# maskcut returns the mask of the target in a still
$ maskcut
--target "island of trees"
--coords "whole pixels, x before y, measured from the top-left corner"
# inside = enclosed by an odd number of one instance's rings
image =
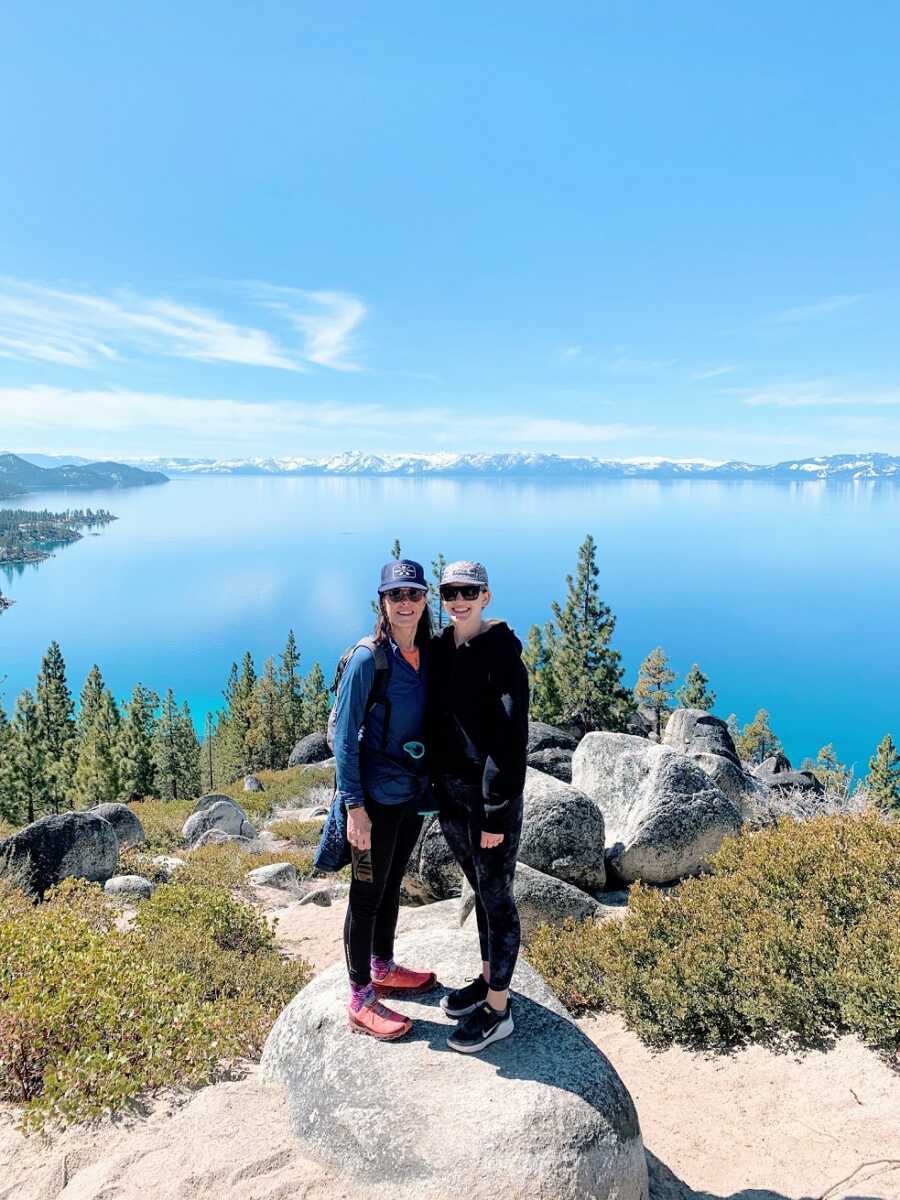
[[[13,564],[39,561],[45,558],[54,547],[79,540],[82,535],[81,530],[105,526],[117,518],[105,509],[72,509],[59,512],[5,508],[0,510],[0,564]]]

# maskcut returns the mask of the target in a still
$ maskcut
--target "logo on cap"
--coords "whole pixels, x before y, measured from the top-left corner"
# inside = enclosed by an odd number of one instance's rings
[[[406,578],[415,578],[416,574],[415,568],[411,563],[399,562],[393,566],[393,576],[395,579]]]

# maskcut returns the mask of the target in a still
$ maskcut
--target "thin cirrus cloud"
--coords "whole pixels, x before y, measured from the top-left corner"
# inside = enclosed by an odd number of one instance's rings
[[[85,368],[136,357],[163,357],[235,364],[301,372],[313,365],[344,371],[360,370],[350,357],[352,336],[367,310],[358,298],[343,292],[269,288],[279,295],[275,304],[259,284],[247,293],[251,302],[266,315],[276,315],[286,328],[282,335],[254,324],[237,323],[207,309],[119,289],[108,295],[45,286],[9,278],[0,280],[0,357]]]
[[[730,389],[728,394],[735,396],[745,405],[752,407],[805,408],[810,407],[879,407],[900,405],[900,390],[889,391],[869,391],[850,389],[832,380],[812,380],[808,381],[793,381],[761,388]]]
[[[851,307],[861,302],[864,297],[860,294],[840,294],[809,304],[785,309],[767,316],[764,321],[771,324],[794,324],[812,320],[830,313]]]

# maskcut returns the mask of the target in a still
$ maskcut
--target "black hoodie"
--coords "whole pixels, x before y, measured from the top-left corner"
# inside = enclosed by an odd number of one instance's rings
[[[452,626],[431,642],[429,658],[429,718],[433,776],[449,776],[480,788],[482,800],[481,829],[488,832],[502,832],[506,803],[522,794],[525,778],[528,729],[529,692],[527,672],[521,658],[521,642],[503,621],[493,621],[469,641],[457,647]]]

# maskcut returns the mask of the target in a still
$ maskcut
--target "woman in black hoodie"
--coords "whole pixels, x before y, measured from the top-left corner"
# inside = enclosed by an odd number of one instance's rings
[[[522,822],[528,724],[528,678],[521,656],[521,642],[503,621],[485,621],[483,612],[491,600],[486,569],[478,562],[456,562],[444,568],[440,586],[441,600],[451,625],[433,642],[430,660],[432,768],[443,833],[474,892],[483,973],[466,986],[450,993],[441,1003],[446,1013],[462,1020],[447,1045],[464,1053],[476,1052],[513,1032],[509,987],[520,945],[520,924],[512,889]]]

